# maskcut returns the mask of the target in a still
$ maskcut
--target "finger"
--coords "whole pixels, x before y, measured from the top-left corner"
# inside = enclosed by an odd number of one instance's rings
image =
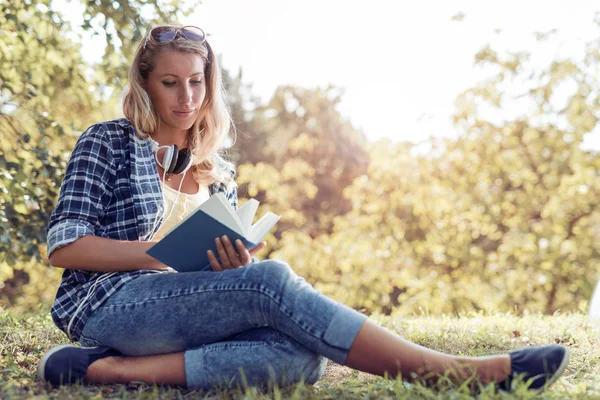
[[[233,267],[236,268],[242,265],[236,249],[232,244],[228,237],[225,235],[223,236],[222,236],[221,240],[225,248],[226,252]]]
[[[252,257],[253,256],[265,247],[266,247],[267,243],[265,242],[261,242],[254,248],[249,251],[249,253]]]
[[[212,251],[210,250],[207,251],[209,261],[212,269],[214,271],[221,271],[222,269],[216,257]]]
[[[241,265],[245,266],[245,265],[249,264],[251,260],[251,256],[250,254],[243,243],[239,238],[235,242],[240,259]]]
[[[231,269],[232,267],[229,258],[220,238],[216,238],[215,241],[216,246],[220,261],[220,262],[222,269]]]

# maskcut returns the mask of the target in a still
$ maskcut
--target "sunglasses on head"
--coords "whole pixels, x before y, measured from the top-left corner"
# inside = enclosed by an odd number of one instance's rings
[[[206,36],[204,32],[201,28],[194,26],[184,26],[182,27],[166,25],[153,28],[147,38],[155,43],[166,44],[174,40],[178,35],[188,40],[202,43],[206,42]]]

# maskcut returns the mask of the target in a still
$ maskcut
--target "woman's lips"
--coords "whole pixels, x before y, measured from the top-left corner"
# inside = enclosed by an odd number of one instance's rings
[[[175,110],[174,113],[179,116],[183,116],[184,117],[192,115],[195,111],[196,110],[179,111]]]

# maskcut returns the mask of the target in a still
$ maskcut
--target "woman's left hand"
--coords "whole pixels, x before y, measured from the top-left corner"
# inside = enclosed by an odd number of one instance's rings
[[[254,248],[250,250],[247,249],[241,240],[236,240],[234,245],[227,236],[223,236],[215,239],[216,248],[219,255],[220,263],[219,261],[211,250],[208,251],[208,257],[213,271],[221,271],[227,269],[232,269],[244,266],[250,263],[253,256],[266,246],[266,242],[262,242]]]

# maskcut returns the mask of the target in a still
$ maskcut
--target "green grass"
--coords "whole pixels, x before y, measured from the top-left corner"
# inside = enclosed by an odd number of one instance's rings
[[[47,350],[56,345],[66,343],[66,338],[53,324],[47,313],[16,315],[0,310],[0,399],[36,398],[67,399],[93,399],[106,398],[129,399],[218,399],[279,399],[283,398],[300,399],[389,399],[393,398],[452,399],[474,398],[485,399],[575,398],[579,399],[600,398],[600,371],[599,358],[600,322],[590,321],[584,316],[578,314],[518,317],[504,314],[483,315],[477,314],[454,317],[372,317],[380,324],[412,341],[441,351],[459,355],[474,356],[495,354],[530,345],[562,343],[571,349],[571,362],[564,375],[547,391],[539,395],[527,391],[524,383],[514,394],[498,393],[494,385],[483,387],[477,384],[459,385],[443,381],[434,387],[386,379],[355,371],[330,362],[323,378],[315,386],[299,384],[283,388],[273,387],[268,390],[249,388],[221,389],[206,393],[174,387],[158,387],[141,383],[125,385],[77,385],[53,390],[35,379],[39,360]]]

